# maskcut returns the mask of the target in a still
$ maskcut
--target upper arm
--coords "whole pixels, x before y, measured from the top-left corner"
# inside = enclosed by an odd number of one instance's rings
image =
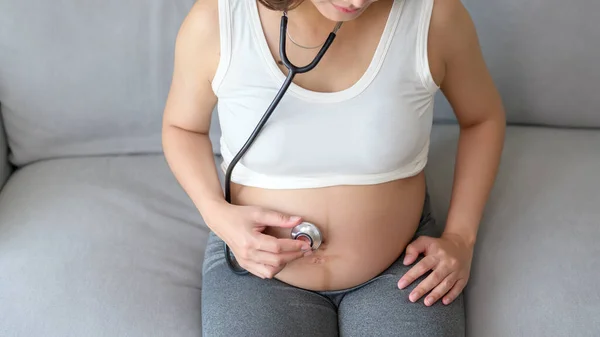
[[[199,133],[209,133],[212,112],[217,100],[212,90],[211,82],[219,62],[220,49],[219,40],[218,5],[216,0],[199,0],[194,5],[182,24],[176,38],[172,81],[163,116],[163,125],[176,127]]]
[[[474,24],[468,12],[460,0],[436,0],[431,20],[430,35],[430,45],[432,50],[436,52],[439,68],[444,69],[440,87],[453,109],[458,121],[461,126],[468,126],[480,123],[492,119],[497,120],[505,118],[501,99],[485,63]]]

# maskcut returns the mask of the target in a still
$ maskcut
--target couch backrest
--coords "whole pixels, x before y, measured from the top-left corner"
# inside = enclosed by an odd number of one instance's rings
[[[510,123],[575,127],[600,127],[600,95],[596,86],[600,83],[600,25],[596,22],[600,16],[600,0],[536,0],[532,1],[512,0],[462,0],[474,19],[477,28],[485,58],[504,101]],[[444,98],[439,94],[436,111],[436,121],[454,120],[452,111]]]
[[[163,110],[171,79],[175,37],[182,20],[189,11],[195,0],[48,1],[42,0],[22,1],[18,0],[0,1],[0,102],[13,162],[19,165],[42,159],[66,156],[161,152],[160,134]]]
[[[161,152],[160,129],[163,109],[171,79],[174,42],[180,23],[196,0],[164,0],[78,1],[0,0],[0,103],[13,163],[20,165],[37,160],[64,156]],[[594,22],[600,12],[600,0],[539,0],[526,2],[515,0],[463,0],[477,27],[485,57],[503,97],[510,123],[584,127],[600,127],[600,99],[595,86],[600,80],[600,26]],[[435,121],[440,122],[454,119],[452,111],[443,97],[439,94]],[[211,134],[215,148],[218,153],[218,122],[215,117]]]

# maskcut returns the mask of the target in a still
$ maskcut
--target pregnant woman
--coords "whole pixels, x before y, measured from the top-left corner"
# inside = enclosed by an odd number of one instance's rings
[[[176,42],[173,80],[165,111],[163,139],[166,158],[177,179],[193,201],[211,230],[205,256],[202,289],[203,336],[464,336],[463,289],[467,284],[479,222],[498,168],[503,141],[505,121],[502,103],[482,58],[474,25],[460,0],[198,0],[183,23]],[[440,90],[452,105],[461,129],[449,214],[439,229],[431,215],[424,169],[427,164],[434,98]],[[236,165],[231,176],[231,203],[224,198],[208,134],[212,111],[217,105],[222,129],[221,149],[224,172],[251,134],[286,78],[287,70],[279,55],[280,25],[283,14],[287,17],[286,51],[290,61],[297,65],[309,65],[332,31],[337,35],[315,70],[297,75],[251,148]],[[308,242],[290,239],[291,228],[305,221],[317,225],[323,237],[321,247],[312,251]],[[223,248],[225,242],[247,275],[236,274],[227,265]]]

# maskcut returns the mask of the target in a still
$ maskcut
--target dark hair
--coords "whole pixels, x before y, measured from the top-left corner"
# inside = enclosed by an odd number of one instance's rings
[[[266,7],[272,10],[281,11],[286,10],[290,10],[298,6],[304,0],[257,0]]]

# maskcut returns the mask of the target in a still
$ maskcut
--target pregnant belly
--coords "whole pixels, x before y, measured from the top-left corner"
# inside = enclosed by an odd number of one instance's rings
[[[425,181],[422,173],[413,177],[382,184],[363,186],[341,186],[313,189],[291,190],[266,190],[232,184],[232,198],[234,203],[242,205],[255,205],[292,215],[297,215],[319,227],[323,237],[323,243],[312,255],[294,261],[286,266],[275,278],[297,287],[319,291],[346,289],[365,282],[382,272],[399,257],[413,236],[418,226],[425,196]],[[265,233],[276,237],[289,238],[291,229],[269,228]]]

